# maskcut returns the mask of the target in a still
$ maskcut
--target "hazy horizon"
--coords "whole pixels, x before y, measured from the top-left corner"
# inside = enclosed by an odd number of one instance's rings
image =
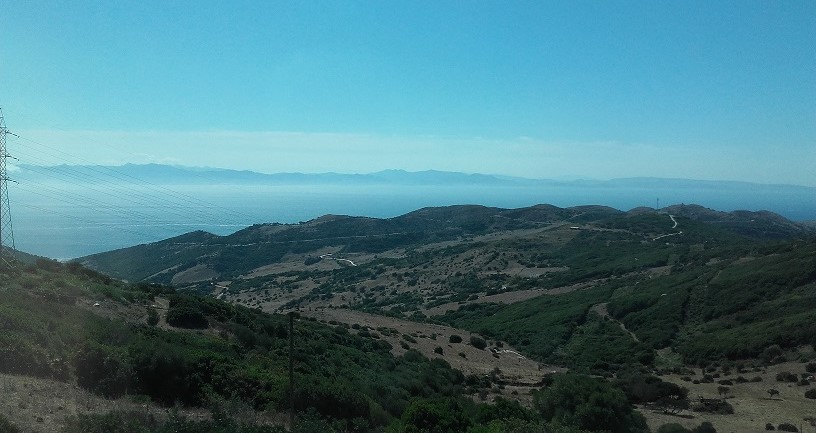
[[[51,168],[56,168],[61,166],[76,167],[123,168],[130,166],[140,167],[151,166],[165,167],[188,171],[192,173],[201,172],[246,172],[269,176],[288,174],[307,175],[357,175],[361,176],[372,175],[390,172],[402,172],[408,174],[439,173],[486,176],[498,179],[513,179],[535,181],[557,181],[570,182],[575,181],[604,182],[620,180],[649,179],[676,181],[693,181],[719,183],[744,183],[768,186],[787,186],[811,188],[816,188],[816,186],[788,183],[777,183],[722,179],[714,178],[670,177],[656,176],[633,176],[604,178],[569,174],[549,177],[545,176],[539,177],[516,176],[499,173],[483,172],[470,172],[428,169],[407,170],[398,168],[386,168],[374,171],[277,171],[271,172],[213,166],[195,166],[191,165],[154,162],[127,162],[114,165],[104,165],[64,164],[52,165],[24,164],[16,165],[9,162],[7,168],[10,173],[17,172],[29,165],[34,167]]]
[[[575,3],[523,3],[485,2],[476,4],[348,2],[277,4],[253,0],[236,5],[217,2],[150,2],[19,2],[6,5],[0,24],[14,44],[0,45],[0,103],[8,127],[20,137],[8,136],[9,152],[26,164],[86,163],[108,165],[149,162],[270,172],[374,172],[386,169],[455,171],[536,178],[571,177],[595,178],[662,177],[816,186],[816,29],[816,2],[673,3],[629,2]]]

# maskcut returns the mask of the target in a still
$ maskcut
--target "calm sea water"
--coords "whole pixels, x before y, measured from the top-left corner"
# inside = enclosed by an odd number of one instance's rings
[[[176,187],[171,190],[184,195],[171,197],[160,193],[153,204],[135,203],[130,197],[112,198],[106,195],[77,190],[65,190],[60,196],[51,191],[47,197],[32,191],[10,191],[16,247],[20,250],[57,259],[66,259],[164,239],[195,230],[204,230],[215,234],[226,235],[252,224],[269,222],[290,223],[309,220],[327,214],[335,214],[376,217],[394,217],[422,207],[461,204],[477,204],[507,208],[515,208],[547,203],[562,207],[589,204],[601,204],[624,210],[640,206],[654,207],[659,197],[661,207],[673,204],[693,203],[719,210],[771,210],[793,220],[816,220],[816,198],[809,194],[747,191],[735,193],[702,188],[684,189],[569,187],[547,188],[523,186],[499,187],[365,186],[248,186]],[[156,194],[145,190],[139,194]]]

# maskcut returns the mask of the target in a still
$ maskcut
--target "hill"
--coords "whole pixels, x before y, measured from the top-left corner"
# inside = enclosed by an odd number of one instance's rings
[[[128,396],[163,407],[221,407],[226,411],[230,405],[270,414],[283,413],[289,408],[288,373],[289,330],[286,317],[267,314],[215,300],[178,294],[171,289],[155,285],[127,285],[73,264],[65,265],[41,259],[35,264],[0,268],[0,285],[4,294],[0,302],[0,373],[40,378],[37,386],[55,386],[46,381],[68,382],[103,398],[122,400],[122,405],[107,405],[112,408],[127,406]],[[295,409],[314,424],[312,428],[368,430],[400,417],[415,399],[432,398],[456,402],[469,386],[463,375],[443,361],[429,359],[414,350],[397,357],[390,354],[391,346],[375,334],[345,326],[332,326],[301,318],[295,322]],[[12,413],[0,404],[0,428],[8,418],[30,430],[61,426],[67,431],[96,431],[106,423],[146,421],[139,413],[84,414],[87,409],[63,400],[60,413],[44,414],[36,410],[40,402],[30,398]],[[211,422],[194,422],[181,415],[171,415],[168,425],[187,424],[185,431],[237,431],[239,420],[213,418]],[[9,388],[3,398],[7,401],[17,401],[17,388]],[[31,405],[38,420],[24,418]],[[273,417],[268,431],[283,431],[272,427],[282,424]],[[17,376],[4,376],[5,385]],[[73,413],[64,411],[70,405]]]
[[[307,392],[297,404],[299,419],[325,423],[321,429],[404,429],[431,413],[444,414],[453,432],[492,422],[495,431],[552,431],[548,423],[558,420],[550,404],[568,404],[558,389],[587,393],[586,400],[622,405],[618,414],[599,423],[623,422],[617,431],[644,431],[642,413],[651,428],[676,421],[690,428],[707,419],[726,431],[744,431],[808,416],[806,364],[815,360],[816,240],[811,229],[766,212],[721,213],[694,206],[622,211],[600,206],[565,208],[543,205],[519,209],[461,206],[421,209],[395,218],[381,219],[329,215],[301,224],[261,224],[224,237],[201,232],[84,258],[84,264],[140,284],[123,283],[74,263],[63,265],[41,259],[21,270],[4,270],[2,309],[4,356],[0,371],[72,382],[98,395],[112,397],[135,393],[160,406],[178,403],[191,408],[241,402],[257,413],[286,411],[286,318],[279,313],[299,313],[297,375]],[[766,398],[760,381],[786,380],[791,376],[803,380],[797,389],[783,390],[785,402]],[[735,396],[709,414],[719,385]],[[592,432],[600,426],[570,416],[559,421]],[[671,419],[671,414],[689,409],[695,416]],[[158,420],[156,429],[187,419]],[[130,415],[113,413],[114,422],[124,423]],[[606,377],[607,381],[588,380],[583,374]],[[578,408],[562,408],[561,414],[575,414]],[[514,415],[491,413],[500,406]],[[688,395],[708,398],[695,403]]]
[[[256,272],[263,267],[286,261],[300,260],[333,252],[359,255],[411,250],[444,242],[467,244],[461,240],[493,234],[500,238],[505,234],[562,230],[582,224],[591,230],[611,230],[643,237],[671,234],[672,223],[648,208],[638,208],[627,213],[603,206],[581,206],[562,209],[554,206],[542,205],[518,209],[502,209],[471,205],[421,209],[398,217],[387,219],[340,216],[326,216],[301,224],[259,224],[226,236],[217,236],[202,232],[195,232],[162,241],[79,258],[81,263],[121,279],[132,281],[148,281],[179,284],[216,279],[232,279]],[[698,240],[708,234],[721,239],[725,236],[746,235],[755,240],[788,239],[806,236],[815,232],[811,227],[795,223],[769,212],[717,212],[697,206],[673,206],[661,212],[688,219],[698,229],[693,233],[687,229],[682,241]]]
[[[535,385],[542,390],[531,393],[534,409],[497,397],[492,404],[476,403],[467,395],[486,395],[506,386],[497,368],[489,375],[464,375],[439,357],[430,359],[411,347],[397,357],[382,336],[396,332],[389,328],[324,324],[308,318],[296,319],[291,334],[285,316],[271,315],[209,298],[186,295],[158,285],[121,283],[77,265],[40,260],[33,264],[0,267],[0,326],[0,389],[5,397],[0,402],[0,427],[5,432],[30,431],[96,432],[287,432],[284,412],[292,405],[297,414],[290,431],[303,432],[507,432],[578,433],[586,431],[647,432],[644,417],[634,410],[622,385],[573,374],[552,375]],[[287,365],[288,341],[294,341],[294,392],[289,400]],[[562,401],[565,391],[582,397],[575,402]],[[475,351],[484,349],[473,337],[469,344]],[[682,393],[680,388],[664,384],[669,393]],[[465,345],[452,337],[446,347]],[[415,338],[402,334],[406,344]]]
[[[644,365],[653,366],[658,352],[669,348],[687,363],[758,357],[767,346],[778,345],[786,350],[811,343],[813,284],[816,279],[816,247],[812,230],[769,212],[719,212],[697,206],[673,206],[658,212],[643,207],[626,212],[600,206],[565,208],[542,205],[512,210],[475,206],[458,206],[422,209],[391,219],[327,216],[298,225],[267,224],[254,226],[222,238],[199,231],[169,240],[83,258],[82,263],[120,278],[164,283],[273,312],[301,308],[334,320],[344,319],[337,311],[357,311],[405,319],[442,322],[511,343],[536,360],[591,371],[616,371],[635,356]],[[593,317],[590,311],[604,311],[601,318],[617,320],[626,331],[604,325],[590,328],[620,342],[617,353],[595,353],[585,357],[587,341],[576,341],[577,330]],[[592,363],[604,358],[602,369]]]

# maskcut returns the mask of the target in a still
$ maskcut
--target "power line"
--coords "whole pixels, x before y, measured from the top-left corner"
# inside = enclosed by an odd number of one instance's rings
[[[71,160],[78,161],[86,165],[80,165],[91,172],[116,179],[132,185],[139,185],[156,192],[161,193],[173,198],[190,204],[201,205],[208,207],[243,218],[252,218],[251,216],[240,211],[204,201],[200,199],[179,192],[163,186],[120,171],[113,167],[102,166],[72,154],[55,148],[30,138],[17,136],[22,140],[57,153],[57,155],[51,153],[50,156],[56,156],[64,160]],[[50,154],[47,151],[42,153]]]
[[[25,184],[31,187],[21,185],[20,189],[35,197],[41,197],[53,202],[63,203],[71,208],[82,209],[96,214],[112,216],[119,219],[125,217],[156,226],[184,226],[192,229],[196,226],[208,227],[213,226],[245,227],[253,222],[247,214],[210,203],[140,179],[127,173],[118,173],[115,169],[101,166],[72,166],[68,165],[44,166],[45,160],[35,155],[52,156],[56,153],[74,158],[64,152],[15,134],[16,138],[36,145],[21,149],[22,160],[14,158],[23,163],[17,167],[36,175],[34,179],[26,179]],[[179,233],[147,235],[143,232],[127,231],[144,239],[173,236]],[[72,216],[51,210],[49,213],[100,226],[89,219]],[[237,222],[224,225],[225,215]],[[29,209],[44,211],[44,207],[28,205]],[[150,209],[160,210],[162,215],[150,213]],[[44,151],[36,147],[43,147],[56,152]],[[54,181],[36,180],[36,176]]]

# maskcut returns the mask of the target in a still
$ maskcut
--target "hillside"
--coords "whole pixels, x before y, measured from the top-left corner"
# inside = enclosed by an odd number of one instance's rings
[[[621,224],[625,227],[632,221],[642,225],[633,235],[639,236],[671,234],[671,223],[657,218],[652,210],[645,214],[639,208],[627,213],[601,206],[582,206],[563,209],[547,205],[512,210],[475,206],[457,206],[421,209],[395,218],[382,219],[328,215],[302,224],[259,224],[226,236],[217,236],[202,232],[195,232],[162,241],[84,257],[78,260],[89,267],[127,281],[148,281],[179,284],[216,279],[232,279],[250,274],[268,265],[334,252],[350,254],[385,254],[411,250],[448,241],[464,245],[468,238],[503,233],[518,233],[526,230],[539,231],[559,231],[578,225],[586,224],[588,229]],[[712,226],[698,231],[697,236],[704,236],[706,231],[716,232],[716,236],[734,234],[748,235],[757,240],[798,238],[814,233],[813,228],[792,222],[769,212],[716,212],[696,206],[677,206],[665,210],[664,215],[677,210],[677,216]],[[635,221],[628,217],[648,218],[652,220]]]
[[[351,310],[423,322],[443,322],[512,343],[539,361],[593,370],[592,361],[602,358],[611,372],[635,353],[645,366],[655,363],[655,352],[671,347],[686,363],[755,357],[772,343],[788,348],[812,343],[816,276],[816,244],[811,230],[769,212],[718,212],[697,206],[672,206],[659,213],[643,208],[625,212],[595,205],[564,209],[543,205],[511,210],[474,206],[421,209],[393,219],[326,216],[300,225],[257,225],[222,238],[199,231],[161,242],[87,257],[82,263],[121,278],[166,283],[272,312],[298,308],[312,314]],[[614,327],[601,326],[590,329],[618,339],[627,349],[616,354],[596,353],[586,359],[575,358],[589,341],[575,341],[576,330],[592,317],[590,309],[602,308],[607,317],[619,321],[636,339]],[[785,311],[783,324],[773,312]]]
[[[511,347],[499,341],[489,342],[455,329],[436,326],[438,334],[408,333],[399,323],[387,322],[377,328],[333,322],[323,323],[303,316],[294,320],[294,399],[289,399],[287,366],[290,336],[286,316],[272,315],[210,298],[187,295],[159,285],[121,283],[75,264],[64,265],[39,258],[34,264],[0,267],[0,392],[0,431],[168,433],[173,432],[367,432],[572,433],[609,431],[617,433],[649,431],[644,414],[662,398],[676,398],[685,405],[688,392],[678,385],[658,379],[644,371],[631,371],[613,381],[532,368],[539,379],[524,386],[507,373],[524,359]],[[465,375],[446,362],[443,350],[452,357],[476,358],[485,352],[495,367],[487,373]],[[286,412],[291,402],[296,412],[295,424],[288,428]],[[396,335],[400,342],[400,350],[387,341]],[[704,422],[694,419],[692,427],[707,428]]]
[[[0,429],[9,433],[15,424],[27,431],[113,431],[176,431],[281,431],[289,404],[287,364],[289,351],[287,317],[264,313],[210,299],[178,294],[171,289],[154,285],[126,285],[74,264],[67,266],[41,259],[35,264],[0,268],[0,327],[0,375],[5,396],[0,407]],[[321,324],[309,319],[296,319],[294,330],[295,408],[301,420],[300,431],[368,431],[398,421],[412,405],[435,401],[460,407],[465,401],[461,396],[490,385],[490,381],[465,376],[440,359],[431,359],[412,349],[397,357],[390,353],[392,347],[372,329]],[[156,409],[175,405],[184,410],[170,413]],[[76,385],[82,392],[59,385],[63,382]],[[210,409],[204,417],[193,408]],[[54,402],[51,392],[61,395],[62,401]],[[464,418],[460,421],[464,427],[473,422]],[[9,408],[8,402],[19,402],[19,407]],[[473,406],[471,417],[483,409]]]
[[[297,311],[296,400],[298,419],[323,425],[318,430],[405,428],[416,420],[413,411],[441,410],[454,416],[457,432],[490,420],[497,431],[514,431],[477,401],[508,406],[517,422],[539,424],[542,432],[556,419],[543,401],[559,399],[559,386],[576,387],[595,393],[612,392],[638,407],[617,431],[643,431],[645,421],[652,428],[677,421],[691,429],[707,419],[718,427],[740,431],[810,416],[805,364],[816,359],[816,241],[810,229],[766,212],[721,213],[694,206],[677,206],[658,212],[644,207],[625,212],[597,205],[563,209],[542,205],[514,210],[472,206],[421,209],[396,218],[380,219],[328,215],[302,224],[259,224],[224,237],[201,232],[85,258],[83,263],[139,283],[123,283],[76,263],[65,265],[37,258],[2,272],[0,373],[50,381],[31,385],[65,395],[58,382],[74,383],[95,398],[122,402],[93,404],[94,410],[48,415],[40,426],[28,410],[0,415],[38,432],[56,428],[86,430],[88,425],[136,422],[148,415],[114,410],[131,406],[131,394],[157,408],[178,404],[187,409],[176,415],[154,415],[154,432],[185,422],[211,432],[220,418],[233,432],[241,422],[269,432],[285,424],[288,401],[286,312]],[[733,396],[727,403],[735,415],[709,413],[689,396],[715,397],[716,386],[727,387]],[[762,398],[764,388],[791,374],[804,382],[783,392],[785,404]],[[607,377],[609,381],[589,382],[565,371]],[[567,425],[595,430],[590,423],[571,418]],[[222,419],[218,408],[243,407]],[[750,421],[739,413],[775,414]],[[690,417],[671,419],[671,413],[690,409]],[[682,401],[682,407],[667,409],[668,401]],[[43,398],[42,407],[64,406]]]

